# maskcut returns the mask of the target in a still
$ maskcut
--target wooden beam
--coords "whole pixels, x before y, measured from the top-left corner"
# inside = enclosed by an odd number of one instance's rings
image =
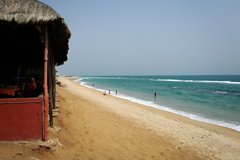
[[[44,109],[43,126],[43,140],[48,140],[48,111],[49,103],[48,96],[49,98],[48,93],[48,48],[49,50],[48,42],[49,44],[48,40],[49,36],[48,38],[48,28],[46,25],[44,32],[44,77],[43,81],[44,95]]]

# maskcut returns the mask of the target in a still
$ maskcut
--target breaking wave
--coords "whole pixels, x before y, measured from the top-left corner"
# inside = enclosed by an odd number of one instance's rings
[[[203,80],[187,80],[171,79],[150,79],[153,81],[168,82],[178,82],[193,83],[213,83],[217,84],[215,83],[222,84],[227,84],[240,85],[240,82],[226,81],[219,81]]]

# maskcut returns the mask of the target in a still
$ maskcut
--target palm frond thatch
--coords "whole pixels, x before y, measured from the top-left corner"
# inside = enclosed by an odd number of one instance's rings
[[[0,22],[7,22],[11,23],[14,22],[20,25],[30,24],[33,25],[48,25],[51,29],[53,37],[54,41],[53,49],[56,55],[56,64],[59,65],[64,63],[67,59],[68,45],[68,41],[71,35],[71,34],[67,26],[64,22],[64,19],[57,12],[47,5],[43,3],[36,0],[0,0]]]

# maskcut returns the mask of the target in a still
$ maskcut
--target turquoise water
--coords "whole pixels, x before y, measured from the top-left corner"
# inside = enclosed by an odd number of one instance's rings
[[[91,86],[104,90],[111,90],[114,96],[116,89],[118,92],[118,96],[137,102],[155,107],[156,108],[163,109],[195,119],[211,123],[220,125],[240,131],[240,76],[102,76],[98,77],[81,77],[78,82]],[[157,95],[155,99],[154,92]]]

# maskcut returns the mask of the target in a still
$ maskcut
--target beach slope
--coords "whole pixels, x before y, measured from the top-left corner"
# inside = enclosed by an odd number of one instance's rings
[[[53,151],[35,149],[29,144],[0,143],[0,159],[15,159],[16,157],[26,159],[33,156],[39,159],[57,159],[110,160],[138,160],[148,160],[152,159],[163,160],[203,160],[210,159],[235,160],[240,159],[240,133],[233,130],[222,127],[200,122],[171,113],[138,104],[109,95],[103,95],[102,92],[82,86],[67,78],[63,77],[58,77],[62,85],[57,90],[59,97],[59,105],[60,114],[55,120],[55,126],[57,130],[50,130],[50,138],[57,138],[62,145]],[[14,147],[12,151],[7,149],[7,147]]]

